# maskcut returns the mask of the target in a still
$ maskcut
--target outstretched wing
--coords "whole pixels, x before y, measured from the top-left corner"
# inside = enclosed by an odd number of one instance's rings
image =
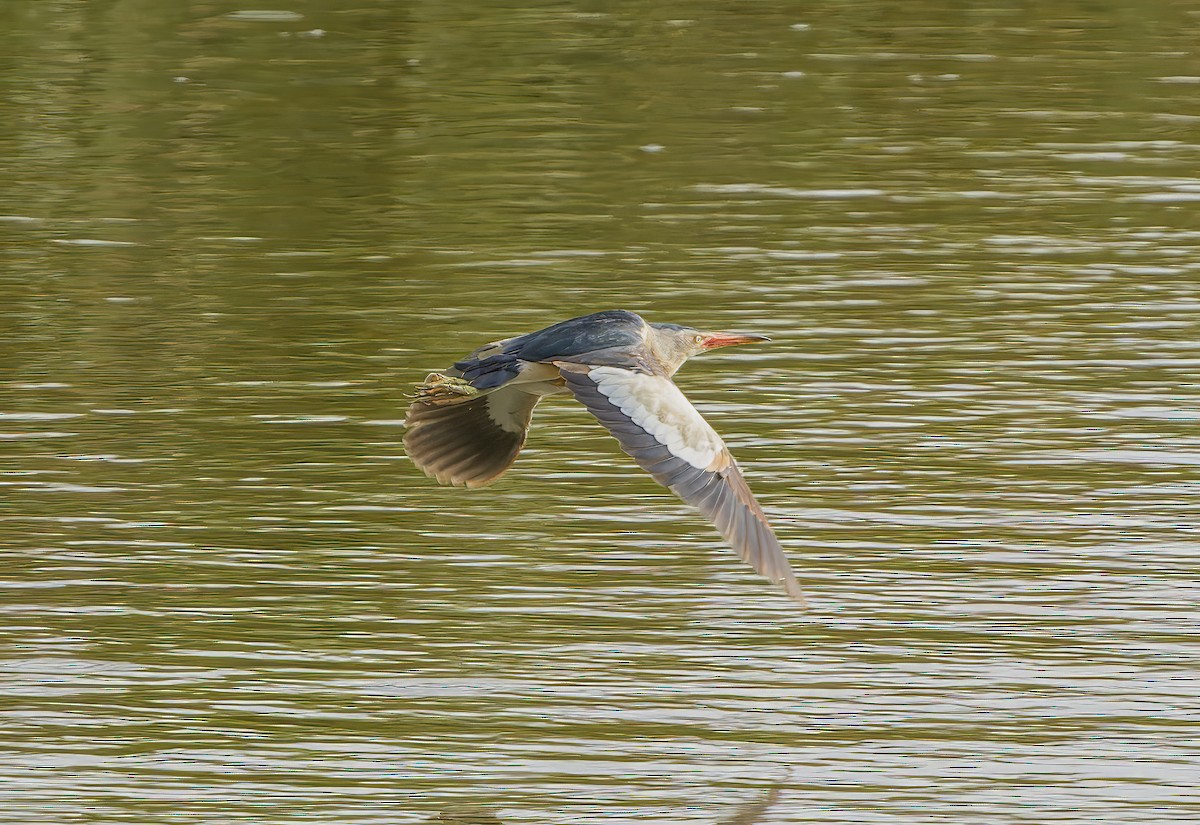
[[[515,460],[524,444],[531,417],[541,395],[525,392],[516,385],[507,385],[485,393],[478,392],[464,380],[433,373],[418,388],[418,396],[408,409],[403,440],[408,456],[418,468],[442,484],[480,487],[489,484],[503,474]]]
[[[800,587],[780,544],[723,441],[677,387],[668,378],[612,367],[555,362],[573,395],[618,439],[624,451],[660,483],[697,509],[714,524],[740,557],[772,581],[782,583],[791,597],[804,604]]]

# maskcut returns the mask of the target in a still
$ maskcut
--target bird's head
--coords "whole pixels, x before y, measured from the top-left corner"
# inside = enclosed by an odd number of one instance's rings
[[[672,373],[676,370],[689,358],[710,350],[723,347],[770,341],[769,337],[763,335],[705,331],[674,324],[662,324],[656,323],[650,325],[655,332],[656,344],[660,357],[667,361]]]

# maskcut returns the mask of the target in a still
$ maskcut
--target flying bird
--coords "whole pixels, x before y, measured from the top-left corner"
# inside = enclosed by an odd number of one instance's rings
[[[768,341],[766,336],[704,331],[674,324],[649,323],[632,311],[610,310],[563,321],[542,330],[485,344],[442,373],[430,373],[407,412],[404,445],[413,464],[442,484],[481,488],[500,477],[513,463],[524,444],[534,408],[545,395],[569,392],[589,410],[644,470],[711,521],[740,557],[766,578],[783,585],[790,596],[804,604],[801,589],[778,540],[724,442],[671,380],[688,358],[715,348]]]

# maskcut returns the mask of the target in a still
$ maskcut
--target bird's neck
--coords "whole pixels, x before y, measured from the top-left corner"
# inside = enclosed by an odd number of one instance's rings
[[[662,352],[656,347],[651,347],[650,351],[652,363],[651,365],[653,373],[659,375],[669,378],[675,374],[686,360],[686,359],[673,358],[668,354]]]

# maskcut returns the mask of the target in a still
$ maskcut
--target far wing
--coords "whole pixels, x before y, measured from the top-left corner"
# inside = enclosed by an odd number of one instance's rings
[[[789,563],[762,510],[721,438],[669,379],[614,367],[555,362],[573,395],[618,439],[624,451],[660,483],[697,509],[714,524],[740,557],[769,579],[783,584],[790,596],[803,604],[805,600]]]
[[[479,393],[463,380],[434,373],[418,389],[418,395],[407,411],[404,445],[410,460],[427,475],[436,478],[440,484],[479,487],[489,484],[503,474],[515,460],[524,444],[532,413],[541,396],[523,391],[517,386],[506,385],[486,393]]]

